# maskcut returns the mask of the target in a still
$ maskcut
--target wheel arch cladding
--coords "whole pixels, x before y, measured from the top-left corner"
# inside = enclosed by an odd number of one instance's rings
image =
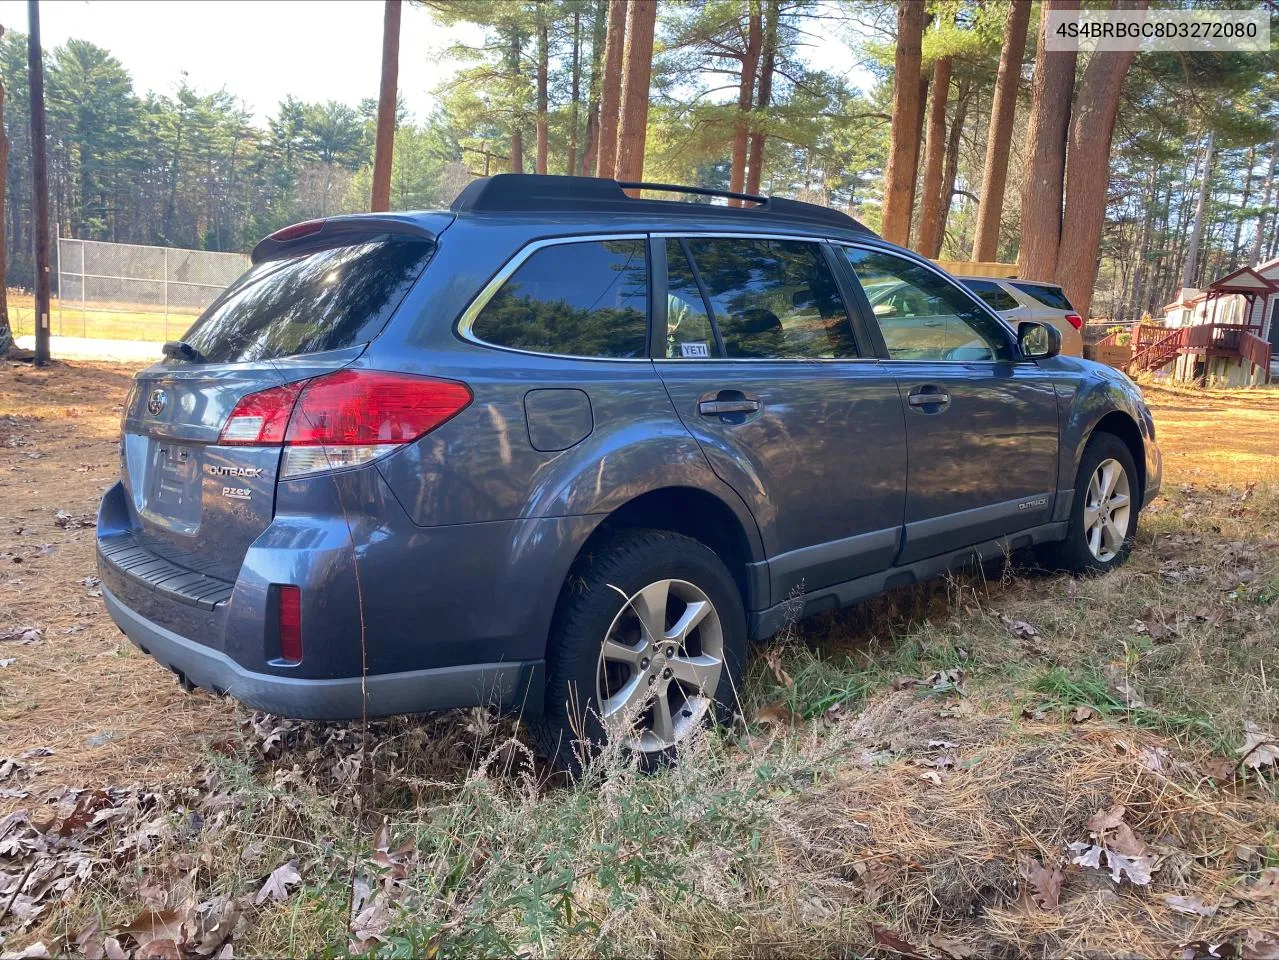
[[[622,504],[601,521],[579,550],[574,564],[618,530],[641,528],[663,530],[688,536],[704,544],[718,555],[731,572],[746,609],[761,601],[751,575],[752,564],[763,559],[760,546],[731,507],[714,494],[694,487],[670,486],[651,490]]]
[[[1102,417],[1088,434],[1089,439],[1100,433],[1107,433],[1117,437],[1127,446],[1132,456],[1137,473],[1137,477],[1141,498],[1141,504],[1145,504],[1146,478],[1146,471],[1143,436],[1136,422],[1126,412],[1115,410]]]

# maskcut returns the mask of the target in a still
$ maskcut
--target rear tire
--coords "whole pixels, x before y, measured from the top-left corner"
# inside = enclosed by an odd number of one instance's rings
[[[562,590],[548,643],[546,702],[536,733],[539,748],[555,765],[575,771],[611,737],[624,737],[623,749],[639,754],[643,766],[654,766],[676,757],[680,745],[700,726],[730,720],[746,651],[745,611],[737,586],[721,559],[700,541],[664,530],[623,530],[579,557]]]
[[[1040,550],[1041,561],[1047,568],[1075,573],[1105,573],[1124,563],[1130,554],[1136,535],[1141,499],[1139,478],[1131,452],[1125,443],[1115,435],[1103,432],[1095,434],[1089,439],[1080,462],[1066,538],[1062,541],[1044,545]]]

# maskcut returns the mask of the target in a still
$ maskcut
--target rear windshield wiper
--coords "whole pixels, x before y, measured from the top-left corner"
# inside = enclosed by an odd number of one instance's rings
[[[181,359],[191,362],[207,362],[207,358],[197,349],[185,341],[177,340],[165,342],[161,351],[165,357]]]

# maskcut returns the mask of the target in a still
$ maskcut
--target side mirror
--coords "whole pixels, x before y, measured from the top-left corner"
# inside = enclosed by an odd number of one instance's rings
[[[1018,342],[1023,358],[1035,360],[1051,358],[1060,354],[1062,345],[1060,332],[1053,325],[1032,321],[1023,321],[1018,324]]]

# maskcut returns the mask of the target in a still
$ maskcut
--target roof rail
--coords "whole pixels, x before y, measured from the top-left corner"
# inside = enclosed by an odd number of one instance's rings
[[[629,196],[625,190],[647,190],[744,201],[744,206],[714,207],[716,214],[752,219],[768,216],[869,233],[869,229],[845,213],[829,208],[794,200],[717,190],[711,188],[560,175],[498,174],[471,182],[457,196],[451,205],[453,211],[494,212],[600,212],[669,214],[674,202]]]

